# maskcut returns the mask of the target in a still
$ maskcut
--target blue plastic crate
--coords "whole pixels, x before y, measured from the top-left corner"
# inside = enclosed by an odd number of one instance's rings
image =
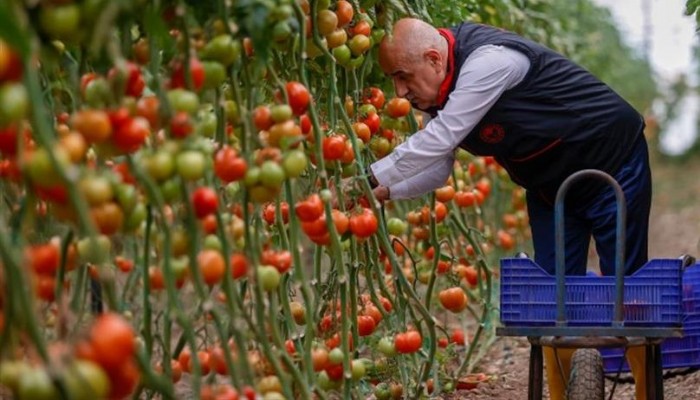
[[[700,367],[700,263],[685,269],[682,276],[683,290],[682,308],[683,312],[683,329],[684,337],[666,339],[661,346],[663,368]],[[606,373],[617,373],[621,361],[623,362],[622,369],[623,373],[630,370],[626,360],[623,360],[623,350],[615,347],[610,349],[601,349]]]
[[[662,360],[662,367],[667,369],[672,368],[695,367],[700,366],[700,325],[696,324],[695,328],[684,328],[684,337],[667,339],[661,344]],[[603,360],[605,373],[616,373],[620,367],[620,362],[623,362],[621,371],[626,372],[630,370],[626,359],[623,359],[623,349],[619,348],[600,349]]]
[[[624,318],[626,326],[645,326],[666,327],[681,326],[682,318],[681,301],[682,297],[681,276],[681,259],[653,259],[632,275],[625,277],[624,306]],[[501,260],[501,322],[506,326],[554,326],[556,321],[556,277],[547,273],[532,260],[527,258],[506,258]],[[615,276],[566,276],[565,300],[567,321],[572,326],[610,326],[613,317],[615,294]]]

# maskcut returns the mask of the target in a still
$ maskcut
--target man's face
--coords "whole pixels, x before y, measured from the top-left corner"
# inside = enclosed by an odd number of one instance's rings
[[[437,98],[440,86],[443,80],[443,76],[440,72],[440,68],[436,67],[436,61],[427,55],[420,55],[416,57],[397,57],[397,53],[380,58],[380,63],[383,70],[386,74],[392,77],[397,96],[406,98],[411,102],[414,107],[424,110],[436,105]]]

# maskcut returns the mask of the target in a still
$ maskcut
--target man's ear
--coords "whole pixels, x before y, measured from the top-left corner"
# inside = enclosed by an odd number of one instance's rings
[[[423,56],[425,61],[429,63],[435,70],[436,73],[441,73],[443,69],[444,63],[443,58],[438,50],[434,49],[429,49],[424,52]]]

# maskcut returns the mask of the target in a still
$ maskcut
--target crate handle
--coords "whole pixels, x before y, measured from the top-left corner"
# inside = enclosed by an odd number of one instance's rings
[[[565,307],[565,272],[564,229],[564,200],[567,192],[572,185],[583,178],[597,178],[605,181],[611,185],[615,192],[617,206],[615,267],[616,275],[616,295],[612,325],[616,327],[623,327],[624,275],[625,231],[627,213],[625,196],[618,182],[608,174],[602,171],[593,169],[585,169],[570,175],[562,184],[558,190],[555,201],[555,261],[557,308],[557,326],[567,326]]]

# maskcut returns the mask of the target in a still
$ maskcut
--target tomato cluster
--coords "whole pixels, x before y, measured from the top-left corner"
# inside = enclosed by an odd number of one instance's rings
[[[447,390],[456,378],[456,346],[481,346],[470,330],[489,325],[472,317],[477,308],[490,309],[495,258],[520,246],[527,237],[524,193],[513,186],[495,160],[458,153],[451,178],[433,194],[411,201],[375,202],[365,172],[370,163],[384,157],[422,126],[422,117],[406,99],[391,96],[387,79],[377,77],[376,48],[392,18],[403,12],[392,2],[309,1],[238,3],[174,2],[48,0],[14,7],[20,30],[11,42],[0,39],[0,188],[4,200],[0,213],[0,337],[0,383],[21,400],[56,396],[60,377],[72,398],[125,398],[141,387],[148,396],[176,397],[185,386],[206,399],[311,398],[314,391],[341,391],[352,397],[397,398]],[[109,312],[88,314],[87,293],[93,298],[93,309],[107,308]],[[436,371],[440,379],[428,382],[419,372]]]

